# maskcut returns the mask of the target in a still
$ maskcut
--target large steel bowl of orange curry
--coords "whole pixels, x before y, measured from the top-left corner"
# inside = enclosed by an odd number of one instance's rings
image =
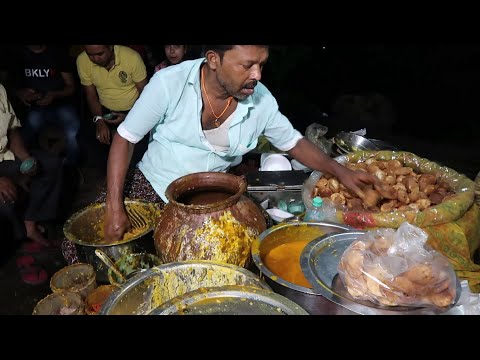
[[[329,233],[337,233],[354,230],[353,228],[343,225],[327,222],[313,222],[291,221],[292,222],[281,223],[264,231],[252,242],[252,259],[264,279],[272,288],[276,292],[292,300],[301,306],[312,315],[323,315],[338,314],[340,307],[326,299],[315,291],[302,272],[300,261],[300,257],[305,246],[312,240]]]

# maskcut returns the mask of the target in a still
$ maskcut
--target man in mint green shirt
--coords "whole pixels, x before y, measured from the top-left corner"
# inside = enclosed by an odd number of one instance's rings
[[[261,72],[269,56],[268,46],[254,45],[213,45],[206,48],[205,59],[190,60],[167,68],[154,75],[117,131],[111,146],[107,170],[107,206],[105,222],[105,240],[110,241],[120,240],[130,225],[123,206],[124,183],[134,145],[150,132],[151,139],[148,149],[137,166],[158,195],[166,202],[165,189],[172,181],[186,174],[208,171],[226,171],[236,158],[254,149],[257,144],[259,136],[263,134],[275,147],[285,152],[309,168],[335,175],[347,188],[362,196],[361,186],[368,183],[372,184],[377,181],[371,174],[349,170],[327,156],[317,147],[302,136],[280,112],[275,98],[261,82]]]

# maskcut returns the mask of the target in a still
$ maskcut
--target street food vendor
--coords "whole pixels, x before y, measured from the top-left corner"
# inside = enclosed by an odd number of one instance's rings
[[[309,168],[334,175],[348,188],[361,196],[363,185],[376,183],[375,177],[365,172],[350,170],[330,158],[300,134],[280,111],[275,98],[261,82],[261,74],[269,55],[269,48],[265,45],[208,45],[205,49],[205,58],[188,61],[169,67],[154,75],[117,131],[111,146],[107,168],[107,186],[105,226],[105,241],[119,241],[130,225],[123,203],[127,172],[135,144],[150,132],[151,139],[147,150],[137,167],[135,176],[144,178],[143,183],[155,191],[166,203],[165,191],[168,185],[177,178],[191,173],[211,171],[227,171],[234,159],[256,148],[259,135],[264,135],[275,147],[285,152]]]

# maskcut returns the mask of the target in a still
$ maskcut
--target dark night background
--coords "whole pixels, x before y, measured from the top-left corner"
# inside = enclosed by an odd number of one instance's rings
[[[381,94],[391,101],[396,119],[391,130],[395,133],[410,134],[435,141],[437,137],[441,138],[464,137],[474,138],[479,128],[476,118],[478,99],[478,82],[480,78],[480,45],[433,45],[423,44],[411,45],[397,44],[393,45],[377,44],[326,44],[313,46],[302,46],[272,47],[269,62],[265,68],[263,81],[267,84],[276,97],[283,112],[289,116],[299,128],[303,128],[315,119],[317,113],[325,112],[332,116],[332,106],[337,97],[347,94],[357,94],[362,95],[374,93]],[[361,123],[351,124],[339,124],[331,123],[331,127],[338,126],[346,130],[355,130],[362,127]],[[375,133],[375,128],[366,129]],[[389,135],[384,132],[377,135]]]
[[[480,169],[480,147],[478,140],[480,125],[478,119],[480,67],[480,45],[474,44],[330,44],[326,43],[313,46],[271,46],[269,63],[265,67],[262,80],[276,97],[281,110],[301,132],[313,121],[330,127],[326,137],[331,137],[341,130],[353,131],[366,127],[368,137],[389,141],[398,147],[450,167],[473,178]],[[373,103],[355,102],[353,99],[373,99]],[[329,117],[322,117],[322,112],[328,113]]]

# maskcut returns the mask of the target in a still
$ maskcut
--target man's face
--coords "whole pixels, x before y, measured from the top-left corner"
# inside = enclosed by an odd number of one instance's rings
[[[261,77],[261,73],[269,55],[269,51],[267,47],[251,45],[236,45],[233,49],[226,51],[221,62],[219,56],[216,57],[216,75],[219,82],[224,89],[232,96],[240,100],[242,100],[253,94],[254,88]]]
[[[113,56],[113,45],[84,45],[85,51],[91,61],[97,65],[102,67],[106,67],[111,61]]]

